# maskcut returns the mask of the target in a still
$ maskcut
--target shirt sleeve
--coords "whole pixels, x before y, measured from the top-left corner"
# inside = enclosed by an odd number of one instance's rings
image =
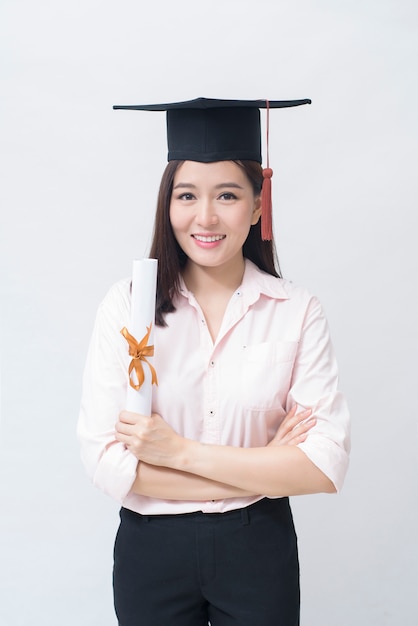
[[[321,306],[316,298],[311,298],[306,313],[292,377],[292,382],[288,398],[289,407],[296,403],[302,408],[311,408],[317,423],[305,441],[299,446],[313,463],[333,482],[337,491],[341,490],[348,467],[350,446],[350,423],[348,410],[344,396],[338,389],[338,369],[330,336],[329,327]]]
[[[77,433],[81,446],[82,461],[93,484],[121,503],[129,492],[136,477],[137,459],[123,444],[115,440],[115,425],[120,411],[125,409],[129,359],[127,345],[120,332],[122,327],[128,325],[129,309],[129,280],[114,285],[99,307],[88,352],[84,373],[81,405],[77,428]]]

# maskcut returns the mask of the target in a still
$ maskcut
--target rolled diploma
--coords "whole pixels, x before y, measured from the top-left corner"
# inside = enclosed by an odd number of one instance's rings
[[[131,305],[129,333],[139,342],[147,333],[147,328],[152,324],[148,345],[154,345],[155,302],[156,298],[157,264],[157,259],[135,259],[133,263]],[[126,410],[149,416],[151,415],[152,395],[151,373],[147,364],[143,363],[145,378],[144,382],[139,390],[132,388],[128,380]],[[154,357],[146,357],[152,363]]]

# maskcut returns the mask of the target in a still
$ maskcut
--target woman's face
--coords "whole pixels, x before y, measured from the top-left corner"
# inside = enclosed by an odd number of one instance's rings
[[[177,169],[174,179],[170,207],[170,220],[177,241],[191,263],[206,267],[233,267],[237,263],[242,263],[242,248],[251,226],[257,223],[261,213],[260,198],[255,196],[252,185],[245,173],[238,165],[231,161],[224,161],[209,163],[186,161]]]

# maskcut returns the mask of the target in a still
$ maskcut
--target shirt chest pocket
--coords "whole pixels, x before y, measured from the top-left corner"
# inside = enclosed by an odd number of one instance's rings
[[[242,401],[245,408],[264,410],[272,410],[285,405],[290,385],[293,368],[299,342],[278,341],[246,346],[243,351],[242,375],[241,379],[242,391]]]

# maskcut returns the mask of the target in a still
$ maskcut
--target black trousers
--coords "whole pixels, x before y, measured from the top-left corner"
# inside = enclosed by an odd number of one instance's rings
[[[207,626],[209,622],[213,626],[299,626],[299,569],[296,537],[288,498],[271,500],[264,499],[246,508],[227,513],[142,516],[122,507],[120,514],[121,521],[115,542],[113,579],[115,608],[120,626]]]

